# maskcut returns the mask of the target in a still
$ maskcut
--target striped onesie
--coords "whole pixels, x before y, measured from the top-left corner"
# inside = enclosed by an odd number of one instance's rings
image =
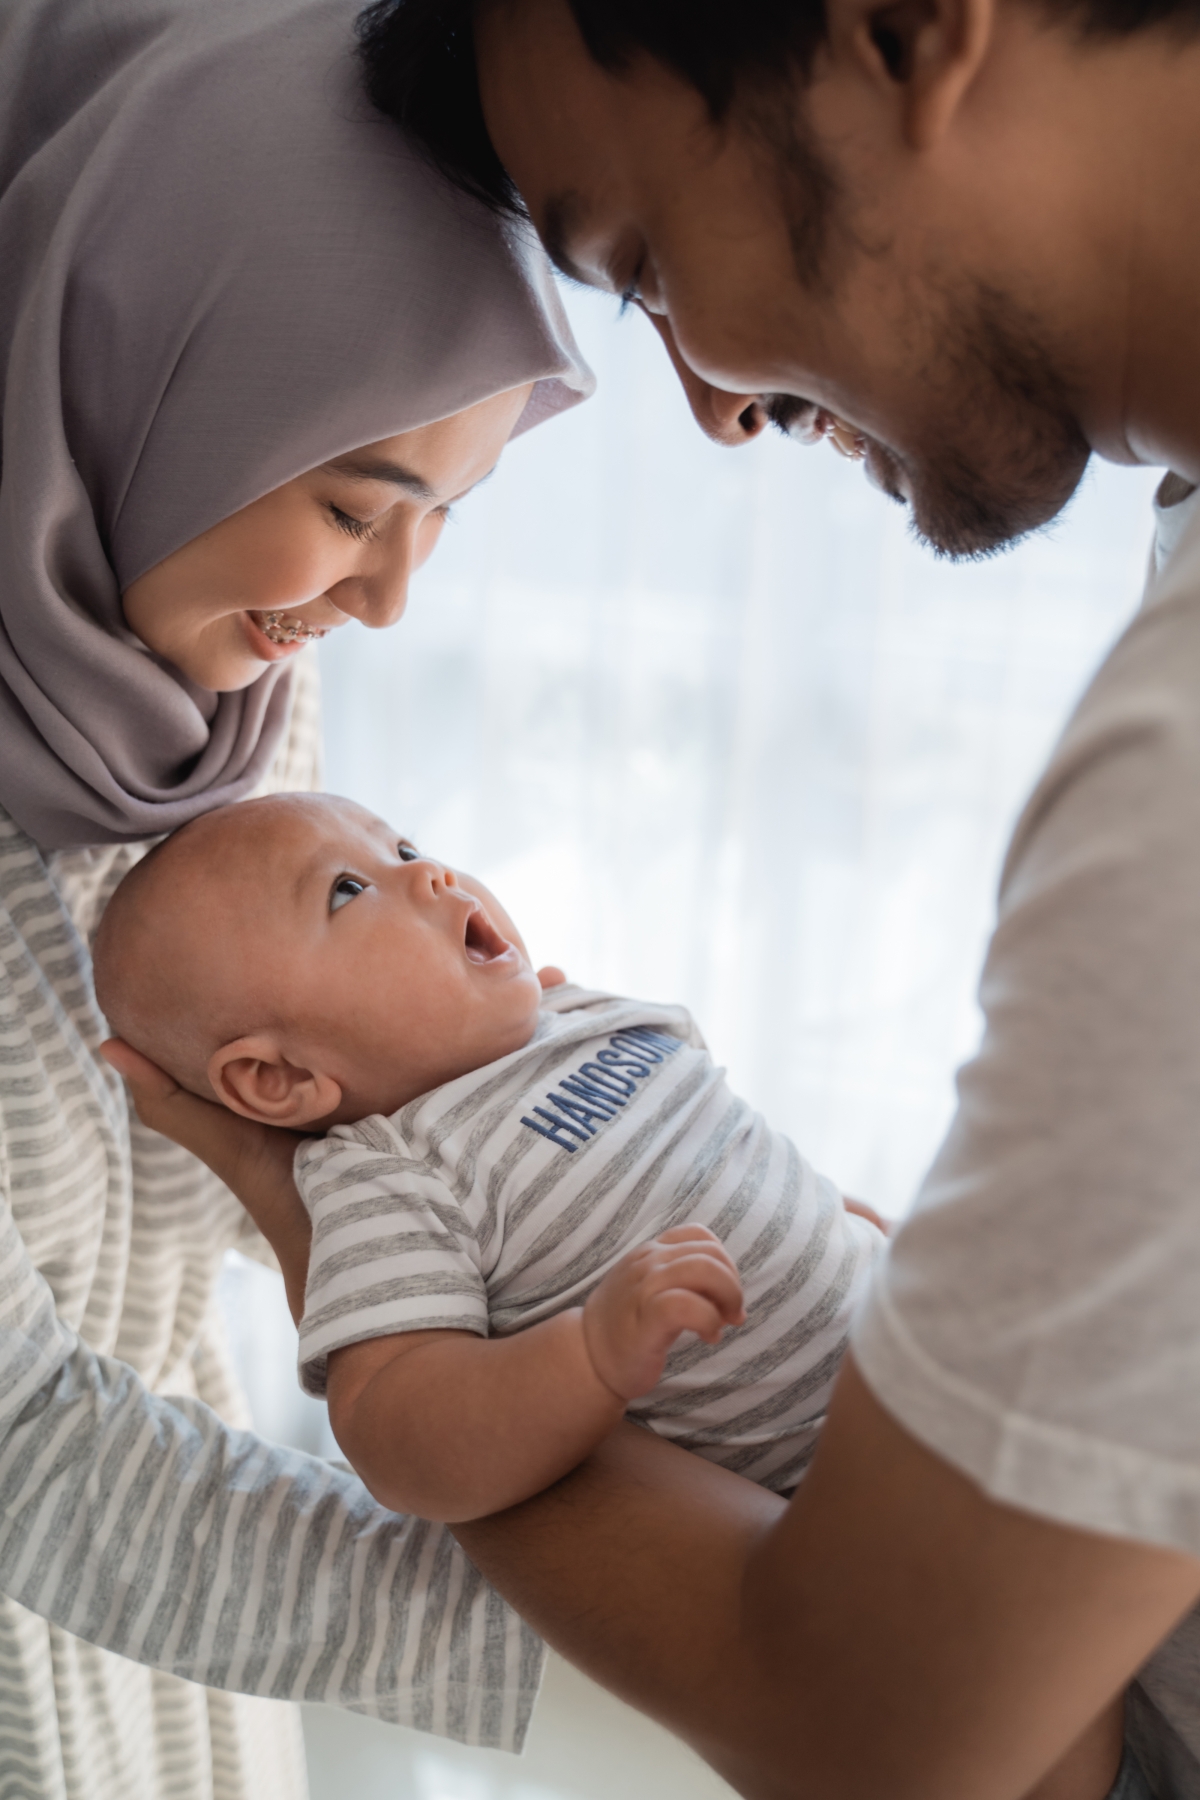
[[[681,1445],[782,1493],[793,1488],[811,1456],[855,1309],[883,1239],[870,1223],[845,1211],[838,1191],[725,1085],[687,1011],[562,986],[545,995],[536,1032],[526,1047],[416,1099],[388,1118],[374,1116],[305,1143],[296,1154],[296,1177],[314,1226],[300,1353],[302,1382],[313,1393],[323,1393],[329,1352],[353,1342],[404,1331],[442,1328],[505,1336],[582,1302],[624,1254],[675,1225],[698,1222],[715,1232],[739,1267],[747,1320],[710,1346],[685,1333],[671,1350],[660,1385],[629,1407],[628,1415]]]

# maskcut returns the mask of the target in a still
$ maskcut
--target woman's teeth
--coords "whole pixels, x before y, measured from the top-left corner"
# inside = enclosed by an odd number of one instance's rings
[[[280,646],[320,640],[327,635],[328,628],[316,627],[292,614],[280,611],[265,611],[252,614],[261,631],[273,643]]]

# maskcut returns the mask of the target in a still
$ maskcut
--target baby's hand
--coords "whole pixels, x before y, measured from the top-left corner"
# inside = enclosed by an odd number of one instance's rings
[[[745,1317],[741,1284],[735,1265],[714,1233],[700,1225],[679,1226],[624,1256],[586,1301],[583,1318],[584,1340],[594,1368],[602,1383],[627,1402],[652,1390],[660,1380],[668,1351],[683,1331],[691,1330],[708,1343],[716,1343],[725,1327],[742,1324]]]

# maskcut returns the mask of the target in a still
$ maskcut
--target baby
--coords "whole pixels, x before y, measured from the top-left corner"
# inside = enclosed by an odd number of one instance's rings
[[[349,1460],[383,1504],[449,1523],[489,1514],[538,1492],[579,1463],[624,1415],[781,1493],[793,1489],[812,1453],[854,1310],[883,1237],[726,1085],[686,1011],[538,981],[515,926],[484,887],[427,856],[359,806],[326,796],[283,796],[234,805],[189,824],[138,863],[110,901],[95,945],[96,991],[113,1030],[192,1090],[254,1120],[310,1133],[296,1154],[295,1177],[312,1221],[312,1247],[299,1351],[303,1385],[328,1397],[333,1428]]]

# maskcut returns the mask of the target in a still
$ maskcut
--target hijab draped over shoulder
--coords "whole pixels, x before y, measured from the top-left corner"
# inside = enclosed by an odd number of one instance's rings
[[[288,669],[274,665],[242,693],[209,694],[146,649],[125,625],[119,596],[134,580],[202,532],[279,485],[345,451],[437,420],[519,384],[536,383],[518,431],[591,391],[540,248],[448,189],[360,95],[349,0],[0,0],[0,806],[45,848],[134,840],[163,832],[254,787],[268,764],[286,718]]]

